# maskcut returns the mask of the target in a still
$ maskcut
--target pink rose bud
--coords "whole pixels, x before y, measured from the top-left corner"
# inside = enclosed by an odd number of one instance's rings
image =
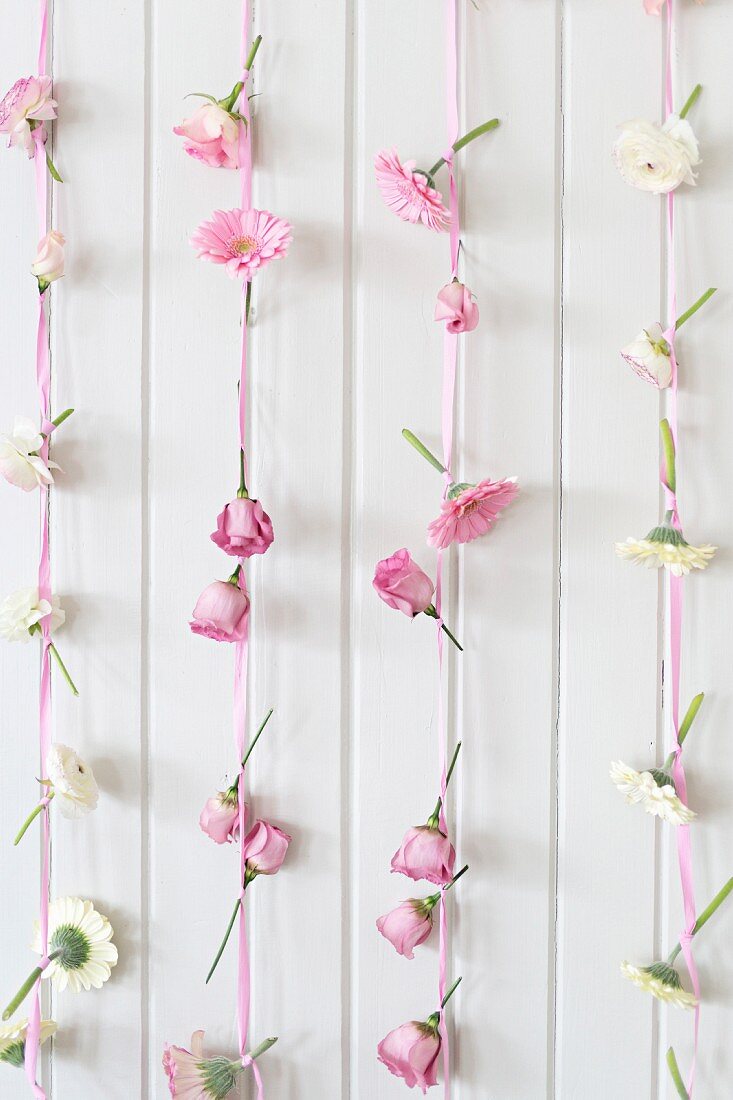
[[[52,282],[64,276],[64,252],[65,238],[61,233],[52,229],[38,244],[38,251],[31,267],[32,274],[37,278],[41,292]]]
[[[243,846],[243,854],[246,864],[246,881],[248,882],[259,874],[272,875],[278,872],[282,865],[292,838],[277,827],[263,820],[257,820],[246,837]]]
[[[438,1030],[438,1017],[436,1013],[425,1023],[414,1021],[405,1024],[389,1033],[378,1045],[378,1058],[389,1070],[395,1076],[403,1079],[409,1088],[419,1087],[425,1095],[428,1088],[437,1085],[437,1070],[441,1046],[441,1039]]]
[[[393,873],[401,873],[414,880],[424,879],[438,885],[445,885],[452,880],[455,861],[455,850],[446,835],[442,833],[436,824],[429,823],[408,830],[399,849],[392,858],[391,869]]]
[[[410,899],[403,902],[395,909],[377,920],[377,929],[395,948],[398,953],[410,960],[414,958],[413,949],[425,942],[430,935],[433,927],[433,910],[441,895],[434,895],[425,899]]]
[[[215,581],[202,592],[193,611],[193,619],[189,624],[192,632],[219,641],[233,642],[242,640],[246,634],[250,603],[248,596],[236,584],[229,581]]]
[[[237,784],[225,791],[219,792],[213,797],[208,799],[200,815],[199,822],[201,829],[213,840],[219,845],[239,839],[239,813]]]
[[[206,103],[197,110],[192,117],[173,129],[174,133],[184,138],[184,149],[190,156],[211,167],[236,169],[239,165],[238,145],[239,141],[239,125],[236,119],[218,103]]]
[[[236,498],[227,505],[217,518],[217,530],[210,536],[213,542],[231,556],[247,558],[257,554],[264,554],[274,540],[272,523],[259,501],[246,498]]]
[[[438,294],[434,318],[437,321],[447,321],[447,330],[452,333],[470,332],[477,327],[479,320],[479,312],[478,307],[469,289],[457,280],[453,281],[442,288]]]
[[[373,586],[380,598],[390,607],[400,611],[409,617],[413,617],[430,607],[434,591],[434,584],[427,575],[412,559],[407,549],[401,549],[388,558],[379,562],[376,567]]]

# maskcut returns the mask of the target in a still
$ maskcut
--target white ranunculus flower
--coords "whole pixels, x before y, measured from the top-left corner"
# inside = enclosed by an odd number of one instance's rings
[[[629,804],[641,804],[645,811],[675,825],[689,824],[697,815],[679,799],[672,779],[659,772],[660,783],[650,771],[638,772],[618,760],[611,765],[610,776],[614,784],[625,796]],[[670,781],[664,783],[664,777]]]
[[[77,818],[94,810],[98,802],[98,788],[92,769],[78,756],[74,750],[57,742],[50,748],[46,761],[47,776],[52,784],[54,799],[62,815],[68,818]]]
[[[621,968],[623,975],[640,989],[651,994],[659,1000],[681,1008],[692,1009],[697,1006],[697,998],[682,988],[678,972],[674,967],[666,963],[656,963],[649,967],[638,967],[623,961]]]
[[[621,350],[622,357],[632,368],[638,377],[659,389],[668,387],[672,377],[671,348],[659,323],[654,323],[640,333],[634,341]]]
[[[50,630],[54,631],[64,623],[65,615],[58,597],[53,595],[50,602],[39,599],[39,591],[37,587],[29,587],[17,591],[8,596],[0,606],[0,636],[10,641],[28,642],[31,637],[30,629],[51,612]]]
[[[0,439],[0,473],[9,483],[29,492],[42,485],[50,485],[54,480],[50,470],[59,468],[57,464],[51,461],[45,462],[38,453],[43,445],[44,440],[33,421],[23,417],[16,417],[12,435]]]
[[[700,163],[698,144],[691,126],[687,120],[673,113],[661,127],[642,119],[635,119],[623,124],[613,151],[616,164],[625,181],[636,188],[656,194],[668,194],[684,183],[694,185],[696,177],[692,169]]]

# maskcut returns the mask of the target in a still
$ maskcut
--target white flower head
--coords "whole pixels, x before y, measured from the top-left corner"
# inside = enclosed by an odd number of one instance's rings
[[[45,439],[33,421],[24,417],[16,417],[11,435],[0,439],[0,474],[11,484],[26,492],[30,492],[40,486],[54,484],[51,469],[61,469],[58,465],[51,461],[45,462],[39,453]]]
[[[64,897],[53,901],[49,908],[49,954],[60,951],[43,972],[43,977],[52,979],[54,986],[60,990],[68,988],[75,992],[92,988],[101,988],[111,975],[111,969],[118,961],[118,950],[111,942],[113,930],[109,921],[95,910],[92,902],[75,897]],[[42,956],[40,924],[36,921],[32,949]]]
[[[23,1067],[25,1056],[25,1047],[29,1020],[25,1018],[0,1027],[0,1061],[18,1067]],[[57,1024],[53,1021],[42,1021],[40,1025],[40,1043],[42,1044],[57,1031]]]
[[[639,378],[659,389],[669,387],[672,376],[671,348],[659,323],[655,322],[639,334],[634,341],[622,349],[620,354]]]
[[[29,587],[17,591],[9,595],[0,606],[0,636],[10,641],[28,642],[32,636],[31,631],[42,619],[51,614],[50,628],[52,632],[59,628],[65,621],[65,613],[61,607],[59,598],[53,594],[50,601],[39,599],[39,591],[37,587]]]
[[[689,122],[672,113],[662,127],[642,119],[635,119],[623,124],[613,151],[616,164],[624,180],[634,187],[655,194],[668,194],[684,183],[694,185],[696,177],[692,169],[700,163],[698,143]]]
[[[677,970],[667,963],[658,962],[648,967],[638,967],[626,962],[622,962],[621,967],[622,974],[638,988],[653,995],[657,999],[681,1008],[692,1009],[696,1007],[698,1003],[696,997],[683,989]]]
[[[666,523],[655,528],[643,539],[627,538],[626,542],[616,543],[616,553],[622,558],[650,568],[667,568],[674,576],[683,576],[688,574],[694,569],[705,570],[718,548],[708,544],[698,547],[688,544],[680,531]]]
[[[641,804],[645,812],[676,825],[689,824],[697,815],[681,801],[677,794],[672,777],[662,770],[658,769],[640,772],[634,770],[620,761],[612,762],[610,774],[613,783],[625,796],[628,804]]]
[[[55,800],[63,816],[70,818],[78,818],[94,810],[98,802],[98,787],[91,768],[78,756],[74,750],[62,744],[56,743],[50,748],[46,761],[46,767],[48,778],[51,782]]]

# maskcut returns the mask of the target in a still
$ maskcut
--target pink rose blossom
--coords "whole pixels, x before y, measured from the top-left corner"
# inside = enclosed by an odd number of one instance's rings
[[[31,272],[39,280],[39,289],[44,290],[50,283],[63,277],[65,260],[64,253],[65,237],[58,231],[52,230],[39,242],[36,256],[31,267]]]
[[[230,113],[217,103],[206,103],[179,126],[173,128],[174,133],[184,138],[184,150],[192,157],[211,167],[234,169],[239,168],[239,123]]]
[[[57,103],[51,96],[52,82],[49,76],[22,78],[16,82],[0,103],[0,133],[9,134],[8,146],[22,148],[31,159],[35,153],[35,142],[31,131],[38,125],[43,126],[43,121],[55,119]]]
[[[399,218],[414,224],[418,222],[437,232],[445,231],[450,223],[450,212],[444,205],[440,193],[430,186],[425,175],[414,171],[416,161],[408,161],[402,164],[396,150],[382,150],[375,158],[376,180],[384,202]]]
[[[437,321],[447,321],[446,327],[448,331],[454,334],[473,331],[477,327],[479,320],[479,310],[470,290],[463,284],[456,279],[442,288],[438,294],[434,318]]]
[[[440,515],[428,525],[428,545],[445,550],[452,542],[467,543],[487,533],[494,524],[501,513],[517,496],[519,488],[514,477],[500,481],[484,480],[476,485],[458,486],[461,491],[443,501]]]
[[[437,1027],[437,1023],[432,1016],[431,1021],[427,1023],[412,1021],[390,1032],[378,1045],[378,1058],[395,1076],[403,1079],[409,1088],[418,1087],[425,1095],[428,1088],[437,1085],[437,1071],[441,1045],[441,1040]]]
[[[193,612],[193,619],[189,624],[192,632],[219,641],[233,642],[240,641],[245,637],[250,604],[249,597],[235,584],[229,581],[215,581],[204,590],[198,600]]]
[[[425,899],[411,899],[404,901],[396,908],[377,920],[377,929],[395,948],[398,953],[410,960],[414,958],[413,949],[426,941],[430,935],[433,927],[433,909],[439,898],[439,894]]]
[[[248,881],[260,874],[273,875],[278,872],[282,865],[292,838],[283,831],[266,821],[257,820],[244,840],[243,853],[247,869],[246,876]]]
[[[291,226],[284,220],[266,211],[236,208],[228,211],[215,211],[211,220],[201,223],[193,235],[190,243],[198,250],[200,259],[225,266],[231,278],[239,277],[250,280],[262,266],[274,259],[278,259],[285,255],[291,240]]]
[[[434,584],[427,575],[412,559],[407,549],[403,548],[377,564],[372,585],[380,597],[389,607],[400,611],[408,617],[413,617],[430,607],[434,591]]]
[[[274,540],[272,523],[259,501],[246,498],[236,498],[227,504],[217,518],[217,530],[210,536],[213,542],[231,556],[247,558],[259,554],[264,554]]]
[[[436,826],[429,824],[410,828],[405,835],[400,848],[393,857],[391,863],[392,873],[401,873],[416,881],[424,879],[438,885],[445,885],[452,880],[455,861],[455,850],[445,834]]]
[[[220,792],[208,799],[200,815],[199,822],[201,829],[213,840],[218,844],[222,844],[238,840],[239,836],[239,821],[238,788],[236,783],[226,791]]]

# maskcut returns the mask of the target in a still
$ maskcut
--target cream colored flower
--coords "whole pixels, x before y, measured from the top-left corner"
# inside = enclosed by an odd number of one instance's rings
[[[53,900],[49,910],[49,955],[59,952],[43,973],[43,978],[50,978],[59,990],[69,988],[74,992],[102,987],[109,977],[118,960],[117,948],[111,942],[113,930],[109,921],[95,910],[91,901],[73,897],[67,897]],[[36,921],[32,949],[42,955],[40,925]]]
[[[661,127],[642,119],[636,119],[623,124],[613,151],[616,164],[625,181],[636,188],[656,194],[664,194],[674,191],[682,182],[694,185],[696,177],[692,169],[700,163],[698,144],[691,126],[687,120],[672,114]]]
[[[65,613],[61,607],[59,599],[56,595],[51,597],[51,602],[39,599],[39,591],[36,586],[19,590],[7,596],[0,607],[0,636],[10,641],[26,642],[30,640],[32,630],[50,611],[51,615],[50,629],[53,632],[65,622]]]
[[[696,997],[682,988],[678,972],[671,965],[661,962],[656,963],[649,967],[638,967],[626,962],[622,962],[621,967],[622,974],[638,988],[651,994],[659,1000],[681,1008],[692,1009],[696,1007],[698,1003]]]
[[[628,804],[641,804],[645,812],[676,825],[689,824],[697,815],[680,801],[671,777],[658,770],[654,773],[650,771],[638,772],[619,761],[612,762],[610,774],[612,781],[625,796]]]
[[[681,533],[668,524],[653,529],[645,538],[639,540],[630,537],[624,542],[616,544],[616,552],[620,557],[651,568],[666,567],[676,576],[688,575],[693,569],[705,570],[718,548],[708,544],[698,547],[688,544]]]
[[[39,288],[42,292],[50,283],[59,279],[64,276],[64,246],[66,242],[62,233],[53,229],[39,241],[37,254],[31,267],[31,272],[39,280]]]
[[[23,1067],[25,1056],[25,1046],[29,1020],[26,1018],[0,1027],[0,1061],[18,1067]],[[40,1025],[40,1043],[42,1044],[57,1031],[57,1024],[53,1021],[42,1021]]]
[[[46,761],[47,778],[51,781],[55,801],[62,815],[68,818],[77,818],[94,810],[98,802],[98,787],[91,768],[70,748],[62,744],[57,743],[50,748]]]
[[[668,387],[672,378],[671,348],[665,337],[660,324],[655,322],[639,334],[633,342],[622,349],[621,354],[624,359],[632,368],[638,377],[659,389]]]
[[[24,417],[16,417],[11,435],[0,439],[0,474],[11,484],[28,493],[42,485],[51,485],[54,480],[50,469],[61,469],[58,465],[52,461],[44,462],[39,453],[45,439],[33,421]]]

